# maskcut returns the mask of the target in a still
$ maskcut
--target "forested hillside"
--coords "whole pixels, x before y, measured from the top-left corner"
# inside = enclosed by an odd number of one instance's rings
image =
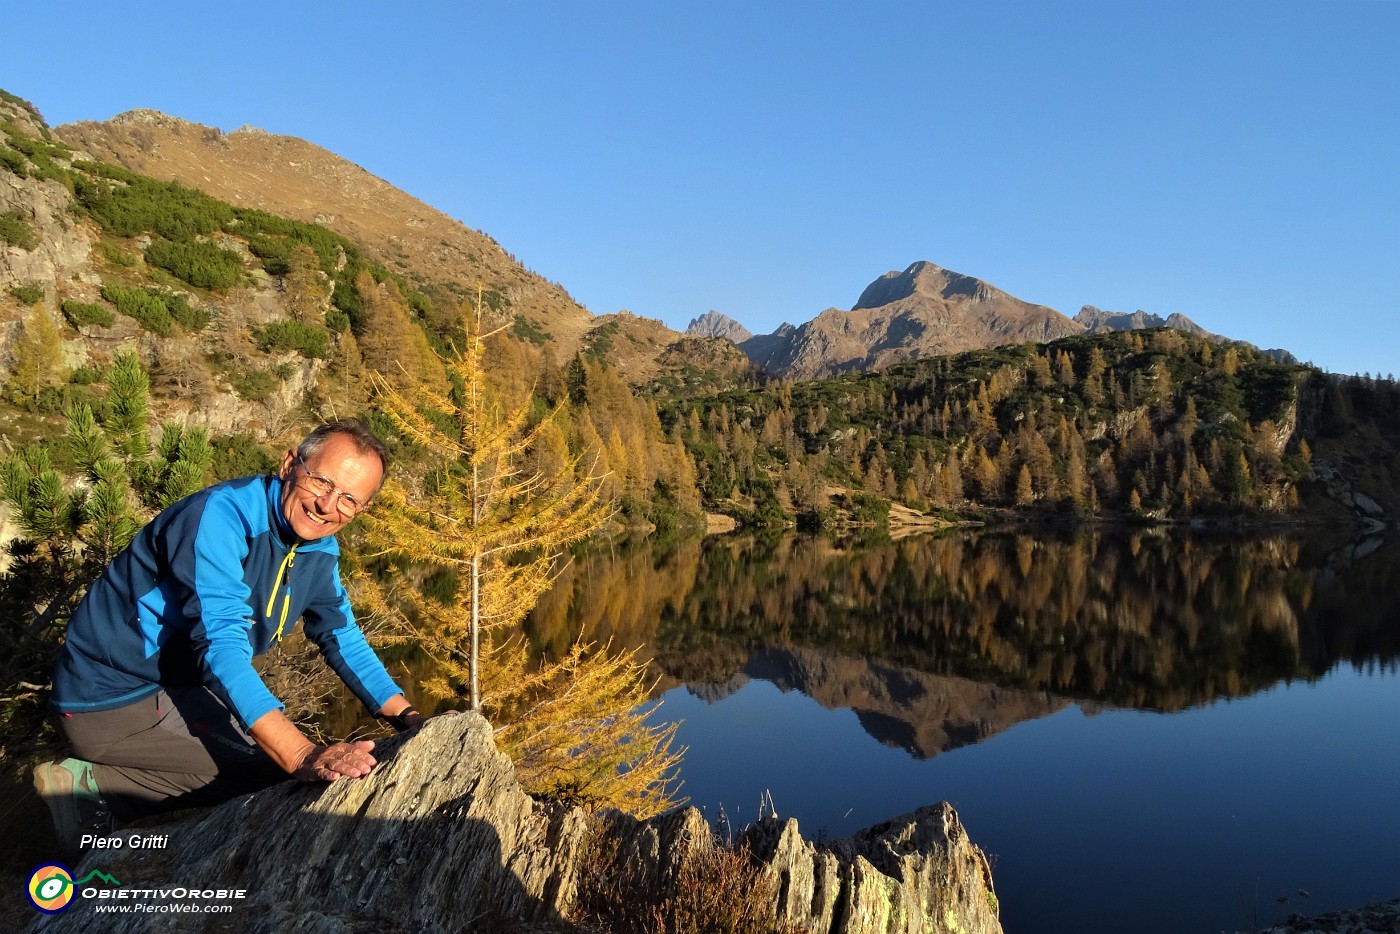
[[[819,527],[833,519],[832,490],[853,491],[858,514],[879,515],[881,501],[896,500],[924,510],[1006,509],[1034,515],[1096,516],[1117,515],[1163,520],[1203,517],[1279,517],[1297,514],[1311,504],[1315,516],[1328,513],[1325,485],[1314,482],[1313,459],[1325,455],[1364,484],[1374,502],[1352,511],[1377,517],[1396,507],[1400,392],[1392,379],[1333,377],[1311,368],[1284,364],[1244,344],[1221,344],[1170,329],[1067,338],[1048,344],[1025,344],[900,365],[881,372],[669,400],[662,408],[664,421],[691,450],[705,497],[767,522],[792,514],[802,526]]]

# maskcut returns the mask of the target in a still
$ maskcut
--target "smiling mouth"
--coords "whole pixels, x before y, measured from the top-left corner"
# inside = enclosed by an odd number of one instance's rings
[[[331,520],[328,518],[322,518],[317,515],[308,508],[303,506],[303,510],[306,516],[318,525],[329,524]]]

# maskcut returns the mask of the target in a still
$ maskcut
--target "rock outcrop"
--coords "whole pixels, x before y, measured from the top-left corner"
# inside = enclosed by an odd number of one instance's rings
[[[1383,528],[1388,519],[1385,509],[1369,496],[1359,490],[1337,466],[1319,458],[1313,465],[1306,479],[1312,481],[1326,496],[1350,511],[1355,518],[1366,527],[1377,529]]]
[[[634,873],[657,892],[628,891],[632,899],[665,893],[691,848],[714,846],[712,831],[697,810],[687,809],[642,822],[614,813],[592,820],[580,809],[537,803],[517,785],[509,760],[494,747],[490,725],[477,715],[437,718],[413,735],[386,740],[375,750],[381,764],[366,778],[315,786],[290,782],[173,824],[120,831],[125,847],[92,849],[75,871],[77,880],[91,877],[67,911],[38,919],[32,929],[47,932],[91,930],[101,904],[190,904],[192,891],[244,890],[229,913],[204,915],[159,908],[102,915],[103,931],[173,931],[206,930],[349,932],[586,931],[576,923],[581,880],[591,848],[600,835],[612,839]],[[972,845],[951,807],[942,803],[841,840],[815,844],[802,840],[795,822],[769,817],[747,831],[750,846],[776,883],[775,915],[812,931],[852,934],[899,932],[1000,932],[986,857]],[[129,845],[132,835],[166,840],[160,849]],[[130,894],[101,896],[112,887]]]

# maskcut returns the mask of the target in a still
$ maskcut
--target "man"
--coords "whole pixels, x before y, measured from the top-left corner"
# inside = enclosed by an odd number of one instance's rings
[[[357,628],[339,573],[336,533],[368,506],[383,482],[388,463],[383,443],[358,421],[344,420],[317,428],[295,450],[287,451],[278,474],[219,483],[171,505],[147,525],[96,581],[72,616],[55,670],[52,703],[76,757],[36,768],[35,784],[66,844],[112,819],[123,822],[167,810],[214,804],[292,777],[306,782],[365,776],[375,766],[371,741],[314,745],[283,713],[283,706],[255,672],[252,661],[291,633],[299,618],[331,667],[369,709],[402,731],[422,722]]]

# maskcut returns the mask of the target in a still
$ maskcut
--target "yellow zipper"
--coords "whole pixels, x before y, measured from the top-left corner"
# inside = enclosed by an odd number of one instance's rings
[[[286,573],[292,566],[297,545],[292,545],[279,567],[264,615],[270,619],[276,600],[277,592],[282,583],[285,573],[286,579],[286,584],[283,603],[278,627],[274,635],[274,640],[279,643],[282,639],[289,610],[291,591],[291,585],[290,574]]]

